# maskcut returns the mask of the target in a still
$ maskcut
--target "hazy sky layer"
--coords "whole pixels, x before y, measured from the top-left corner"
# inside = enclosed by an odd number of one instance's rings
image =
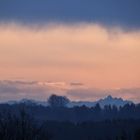
[[[117,96],[121,96],[127,99],[139,100],[138,95],[140,84],[140,20],[139,15],[140,11],[139,6],[139,0],[105,0],[87,0],[89,1],[81,0],[41,0],[43,1],[35,0],[1,0],[0,3],[0,80],[8,80],[33,81],[59,83],[61,86],[54,90],[50,90],[52,87],[48,89],[43,87],[38,90],[38,86],[32,89],[36,94],[34,97],[32,90],[24,90],[21,85],[12,85],[7,90],[7,82],[3,87],[3,82],[1,82],[0,96],[1,100],[12,99],[18,99],[22,97],[38,98],[43,99],[43,97],[47,97],[52,92],[57,92],[60,94],[68,95],[71,99],[82,99],[82,98],[90,100],[110,94]],[[68,86],[71,83],[80,83],[80,85],[84,85],[84,89],[80,87],[75,86],[74,89]],[[17,88],[13,90],[17,94],[6,94],[15,87]],[[37,91],[42,91],[42,94],[37,95]],[[126,88],[125,92],[119,92]],[[23,93],[29,91],[29,95]],[[95,89],[99,89],[97,93]],[[103,92],[107,89],[108,92]]]
[[[111,89],[99,89],[87,86],[82,83],[75,82],[71,83],[61,82],[53,82],[49,81],[47,82],[33,81],[9,80],[1,80],[0,83],[0,102],[3,102],[11,100],[20,100],[24,98],[47,101],[48,97],[53,93],[64,96],[66,96],[72,100],[77,100],[77,101],[81,100],[86,101],[95,101],[105,97],[109,95],[111,95],[114,97],[121,97],[124,99],[131,100],[136,103],[138,103],[140,100],[139,94],[140,92],[140,88],[131,88]]]
[[[140,40],[140,31],[134,31],[126,32],[119,28],[107,28],[99,25],[93,24],[61,25],[50,25],[42,27],[42,29],[38,29],[20,26],[15,24],[11,25],[1,26],[0,31],[0,60],[1,70],[0,68],[1,78],[4,79],[18,77],[22,77],[26,79],[40,80],[65,81],[67,82],[78,81],[94,86],[96,88],[111,88],[134,87],[140,87],[140,77],[139,73],[140,69]]]

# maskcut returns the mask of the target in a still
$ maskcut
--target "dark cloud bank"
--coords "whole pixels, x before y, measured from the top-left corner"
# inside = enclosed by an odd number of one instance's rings
[[[48,96],[49,96],[52,94],[51,89],[53,89],[53,87],[48,85],[43,86],[38,83],[40,82],[34,81],[17,81],[3,80],[5,81],[0,81],[0,102],[11,100],[17,100],[25,98],[39,100],[47,100]],[[80,86],[76,84],[76,88],[74,84],[74,89],[72,84],[71,90],[69,87],[63,94],[64,95],[73,100],[94,101],[98,99],[102,98],[106,96],[111,95],[114,97],[122,97],[122,98],[131,100],[135,102],[140,102],[140,96],[139,98],[140,92],[140,88],[135,88],[117,89],[109,89],[105,90],[90,88],[83,86],[83,88],[79,82]],[[58,94],[59,96],[59,87],[56,91],[55,89],[55,94]],[[68,84],[71,85],[71,84],[72,83]]]
[[[140,20],[139,16],[140,10],[139,5],[140,7],[140,1],[138,0],[1,0],[0,3],[0,21],[3,22],[15,21],[25,23],[36,23],[57,22],[89,22],[95,22],[108,25],[119,25],[131,28],[135,28],[140,27]]]

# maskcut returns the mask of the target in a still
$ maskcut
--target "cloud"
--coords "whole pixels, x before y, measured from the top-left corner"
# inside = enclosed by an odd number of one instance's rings
[[[136,102],[140,102],[140,88],[139,87],[137,88],[123,88],[109,91],[113,93],[112,94],[116,95],[117,97],[117,95],[121,97],[123,97],[127,99],[129,99]]]
[[[126,27],[131,27],[133,28],[140,27],[140,20],[139,16],[140,10],[139,8],[140,2],[139,0],[129,0],[125,1],[119,0],[87,0],[89,1],[81,0],[41,0],[43,1],[35,0],[5,0],[1,0],[0,3],[0,21],[3,22],[7,22],[14,21],[24,23],[32,24],[36,23],[38,24],[42,23],[55,22],[63,22],[67,23],[82,22],[89,22],[100,23],[110,25],[120,25]]]
[[[80,88],[76,88],[78,89],[72,89],[67,91],[67,97],[68,95],[71,99],[76,100],[74,99],[79,100],[94,101],[107,96],[110,95],[114,97],[118,97],[118,98],[120,97],[127,100],[131,100],[137,103],[140,102],[140,97],[139,99],[140,93],[140,88],[133,88],[117,89],[103,89],[105,90],[90,88],[85,88],[87,89]]]
[[[72,89],[67,91],[67,96],[68,96],[73,99],[79,100],[94,101],[98,99],[107,95],[109,95],[109,93],[108,93],[103,90],[88,88],[75,88],[77,89]]]
[[[13,100],[19,99],[26,98],[41,99],[41,96],[47,97],[45,96],[46,90],[42,88],[37,85],[37,82],[33,81],[32,82],[26,81],[17,81],[3,80],[5,81],[0,81],[0,101]]]
[[[24,98],[34,99],[39,100],[47,100],[48,97],[52,94],[56,94],[63,95],[65,93],[66,89],[66,83],[65,85],[57,82],[47,82],[29,81],[21,81],[5,80],[1,80],[0,83],[0,102],[10,100],[18,100]]]
[[[45,24],[42,28],[37,27],[23,26],[19,24],[6,24],[0,25],[0,67],[1,79],[8,79],[14,77],[24,77],[24,79],[30,79],[40,81],[50,80],[55,81],[64,81],[70,83],[73,81],[79,81],[88,85],[91,85],[96,88],[120,88],[127,87],[127,88],[140,86],[140,79],[139,75],[140,67],[140,54],[139,56],[140,48],[140,30],[126,31],[119,27],[109,27],[103,26],[99,24],[75,24],[71,25],[63,24],[51,24],[47,26]]]
[[[124,99],[131,100],[137,103],[138,102],[140,102],[140,97],[139,99],[140,92],[140,88],[132,88],[112,89],[102,89],[92,88],[85,85],[84,86],[80,84],[81,85],[76,85],[76,86],[70,83],[58,82],[53,82],[47,81],[49,82],[30,81],[21,81],[5,80],[1,80],[0,83],[0,102],[2,102],[10,100],[17,100],[25,98],[45,101],[51,94],[55,94],[59,95],[66,96],[72,100],[73,100],[94,101],[109,95],[111,95],[115,97],[120,97]]]
[[[131,100],[138,103],[140,100],[140,88],[130,88],[114,89],[105,89],[83,88],[78,88],[76,89],[72,89],[67,91],[67,96],[71,98],[71,99],[78,100],[94,101],[107,96],[110,95],[114,97],[118,97],[118,98],[120,97],[127,100]]]
[[[79,86],[77,87],[81,86],[84,86],[84,84],[79,82],[71,82],[70,85],[73,86]]]

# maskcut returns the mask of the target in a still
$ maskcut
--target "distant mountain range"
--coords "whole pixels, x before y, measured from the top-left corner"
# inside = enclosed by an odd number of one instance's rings
[[[132,101],[124,100],[121,98],[112,97],[111,95],[108,96],[102,99],[100,99],[96,101],[90,102],[92,101],[70,101],[70,103],[66,106],[68,107],[81,106],[86,105],[84,106],[90,107],[95,106],[98,102],[102,108],[106,105],[110,105],[112,106],[114,105],[118,107],[123,106],[126,104],[130,104],[134,103]],[[39,101],[27,99],[23,99],[19,101],[10,101],[6,102],[6,103],[11,105],[16,104],[24,103],[28,105],[35,105],[48,106],[48,102],[46,101]]]
[[[102,108],[103,107],[106,105],[110,105],[113,106],[114,105],[118,107],[123,106],[126,104],[129,104],[134,103],[132,101],[124,100],[121,98],[112,97],[111,95],[108,96],[102,99],[96,100],[98,101],[91,102],[87,101],[87,102],[82,101],[76,102],[71,102],[69,105],[70,107],[75,106],[83,106],[84,105],[90,107],[95,106],[98,102]]]
[[[10,105],[18,104],[22,104],[23,103],[27,105],[35,105],[48,106],[48,105],[47,101],[39,101],[31,99],[28,99],[24,98],[24,99],[17,101],[12,101],[4,102]]]

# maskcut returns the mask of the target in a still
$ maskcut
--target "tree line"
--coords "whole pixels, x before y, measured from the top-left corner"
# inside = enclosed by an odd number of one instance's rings
[[[10,105],[8,104],[0,104],[0,140],[140,140],[140,104],[127,104],[122,107],[118,107],[109,105],[104,106],[104,108],[100,108],[100,104],[96,104],[96,105],[92,107],[82,106],[77,106],[70,108],[66,106],[69,101],[66,97],[53,95],[48,100],[49,106],[45,107],[46,106],[37,105],[32,103],[30,104],[23,103]]]

